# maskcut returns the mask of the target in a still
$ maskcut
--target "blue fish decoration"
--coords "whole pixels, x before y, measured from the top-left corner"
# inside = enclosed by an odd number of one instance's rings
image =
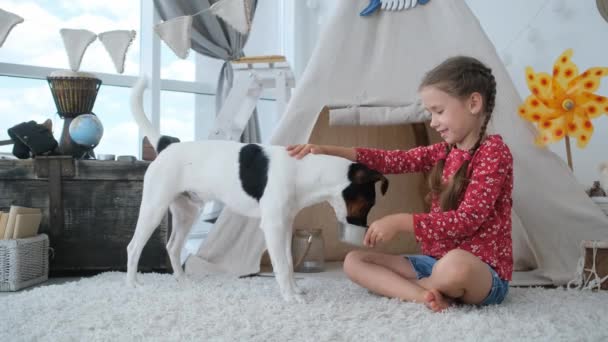
[[[419,4],[421,5],[425,5],[431,0],[370,0],[370,1],[366,8],[360,12],[360,16],[369,16],[379,9],[390,11],[395,11],[411,9],[415,7]]]

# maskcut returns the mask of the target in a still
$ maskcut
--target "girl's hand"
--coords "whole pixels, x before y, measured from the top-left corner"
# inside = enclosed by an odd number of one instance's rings
[[[389,241],[394,238],[397,233],[401,231],[407,232],[409,231],[413,231],[413,218],[411,214],[401,213],[403,214],[395,214],[386,216],[373,222],[368,229],[364,238],[364,245],[370,247],[374,247],[377,243]]]
[[[325,150],[324,150],[323,146],[312,144],[299,144],[295,145],[290,145],[286,148],[290,156],[297,158],[295,159],[300,159],[310,153],[315,154],[325,154]]]

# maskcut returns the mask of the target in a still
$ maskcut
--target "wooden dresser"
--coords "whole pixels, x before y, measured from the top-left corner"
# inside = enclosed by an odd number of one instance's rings
[[[51,248],[50,275],[81,275],[113,270],[120,271],[126,270],[127,257],[126,248],[133,234],[137,221],[143,186],[143,176],[150,162],[141,161],[130,162],[118,161],[75,160],[70,157],[41,157],[25,160],[0,160],[0,210],[7,211],[11,205],[42,208],[43,218],[39,232],[48,234]],[[170,265],[165,248],[170,232],[169,216],[167,214],[144,248],[139,265],[139,271],[170,271]]]

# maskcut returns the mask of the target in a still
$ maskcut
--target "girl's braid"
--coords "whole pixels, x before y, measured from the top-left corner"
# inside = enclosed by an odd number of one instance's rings
[[[479,63],[472,64],[473,72],[485,78],[488,86],[483,97],[484,99],[484,105],[483,112],[485,115],[485,119],[482,125],[480,130],[479,137],[476,143],[470,151],[471,154],[475,153],[481,144],[486,133],[487,127],[492,115],[493,110],[495,106],[496,90],[496,83],[494,75],[492,73],[491,69]]]

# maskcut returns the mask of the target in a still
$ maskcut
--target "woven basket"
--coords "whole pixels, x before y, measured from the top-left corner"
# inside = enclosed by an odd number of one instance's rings
[[[48,257],[49,243],[47,234],[41,234],[33,237],[22,239],[0,240],[0,291],[16,291],[48,280],[49,261]]]
[[[57,77],[49,76],[47,79],[59,115],[63,118],[65,117],[72,118],[84,113],[91,113],[94,105],[99,88],[102,82],[98,78],[78,77]]]
[[[595,266],[595,271],[598,277],[605,280],[599,284],[599,288],[603,290],[608,290],[608,279],[604,279],[608,277],[608,241],[602,241],[584,240],[581,245],[584,255],[584,279],[591,279],[591,272]]]

